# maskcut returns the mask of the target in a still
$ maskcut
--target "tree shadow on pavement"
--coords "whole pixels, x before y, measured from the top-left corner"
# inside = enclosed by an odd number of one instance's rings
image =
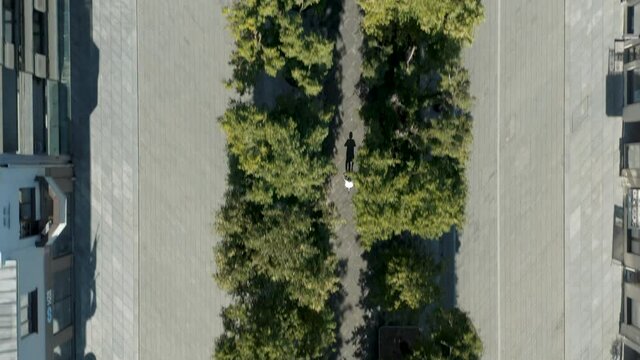
[[[260,74],[258,77],[256,83],[253,89],[253,103],[257,106],[261,108],[272,110],[275,106],[279,97],[284,96],[289,97],[294,96],[300,92],[290,85],[282,76],[272,77],[264,73]]]
[[[439,284],[442,292],[441,303],[442,306],[449,309],[457,306],[457,282],[458,280],[456,272],[456,258],[459,250],[460,244],[458,231],[453,227],[449,232],[440,237],[437,242],[440,251],[439,258],[443,265],[443,270],[439,279]]]
[[[383,311],[372,295],[380,290],[376,288],[376,281],[373,280],[376,275],[373,271],[377,266],[380,260],[379,253],[381,248],[388,245],[381,242],[373,247],[370,251],[364,253],[363,256],[368,266],[360,271],[359,284],[361,291],[361,295],[359,303],[364,312],[364,316],[363,323],[355,329],[349,341],[355,346],[355,355],[357,359],[378,359],[378,329],[382,326],[387,325],[389,320],[394,314]]]
[[[346,295],[342,282],[340,281],[338,290],[332,294],[329,300],[329,304],[335,315],[336,328],[335,329],[335,337],[336,341],[332,347],[329,355],[329,359],[335,360],[339,359],[339,351],[345,343],[340,334],[340,326],[344,318],[344,313],[352,309],[343,306]],[[347,271],[348,264],[347,259],[339,259],[336,269],[336,276],[341,280],[343,279]]]
[[[342,88],[343,74],[343,70],[340,61],[347,51],[342,44],[339,28],[341,18],[344,12],[344,0],[328,0],[322,21],[325,25],[324,29],[327,37],[336,43],[333,53],[333,66],[327,77],[323,91],[321,96],[326,105],[335,107],[335,115],[331,124],[329,133],[324,144],[324,153],[332,157],[337,154],[339,144],[336,144],[343,122],[343,118],[344,114],[341,110],[341,106],[344,96]]]
[[[366,309],[363,324],[355,329],[350,340],[349,341],[353,343],[356,349],[354,354],[357,359],[378,359],[378,341],[377,336],[379,328],[384,325],[383,317],[376,309]]]
[[[429,328],[427,320],[434,310],[441,307],[452,308],[456,306],[456,299],[455,288],[456,284],[455,265],[455,254],[459,245],[456,232],[452,231],[437,241],[433,240],[425,240],[419,237],[406,233],[388,240],[376,243],[370,251],[366,252],[363,256],[368,266],[361,271],[359,282],[362,292],[359,304],[364,310],[364,323],[355,329],[349,342],[353,343],[356,349],[355,356],[359,359],[378,359],[380,346],[378,336],[379,329],[384,326],[417,327],[426,332]],[[396,246],[400,248],[411,247],[425,256],[440,264],[440,269],[433,276],[438,288],[434,302],[423,306],[415,310],[406,309],[394,310],[385,310],[381,303],[381,296],[388,290],[379,288],[381,274],[377,273],[389,259],[383,255],[385,250]]]
[[[92,234],[91,197],[91,128],[90,117],[98,103],[98,81],[100,52],[92,38],[93,31],[92,24],[92,0],[71,0],[69,4],[70,8],[70,25],[71,77],[73,86],[71,94],[71,127],[72,135],[71,148],[75,179],[74,190],[73,246],[74,262],[74,291],[75,303],[73,311],[74,319],[75,358],[89,360],[96,359],[95,353],[87,352],[87,323],[94,315],[97,309],[96,269],[98,260],[99,230]]]

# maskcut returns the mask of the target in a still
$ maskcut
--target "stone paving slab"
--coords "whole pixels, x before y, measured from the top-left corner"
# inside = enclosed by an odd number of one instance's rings
[[[465,56],[471,75],[472,92],[476,99],[474,110],[474,142],[468,174],[470,189],[466,226],[460,240],[462,244],[456,260],[458,281],[458,305],[469,311],[483,338],[486,359],[606,359],[617,332],[620,298],[620,269],[611,263],[613,208],[621,200],[617,170],[617,150],[621,119],[605,117],[605,81],[608,51],[621,28],[620,7],[617,2],[575,1],[560,2],[548,0],[534,2],[486,0],[486,21],[477,31],[475,43]]]
[[[232,45],[222,13],[224,2],[204,0],[176,1],[169,0],[138,0],[139,107],[140,185],[140,296],[140,359],[210,359],[215,339],[222,331],[222,323],[219,316],[222,306],[228,303],[228,296],[215,285],[212,275],[215,271],[212,248],[220,240],[213,227],[214,215],[222,204],[226,183],[227,166],[224,134],[217,121],[226,108],[231,94],[224,88],[223,81],[231,75],[228,61]]]
[[[225,141],[217,120],[226,107],[230,95],[221,82],[230,75],[228,60],[232,44],[226,31],[222,11],[226,1],[198,1],[72,0],[72,51],[74,158],[76,174],[76,216],[74,224],[77,298],[76,315],[76,350],[79,360],[86,355],[101,359],[210,359],[215,338],[222,330],[219,312],[228,299],[216,286],[211,276],[214,271],[212,248],[218,239],[213,230],[214,214],[222,202],[227,170]]]
[[[606,94],[605,80],[608,69],[608,52],[613,46],[613,40],[622,33],[622,6],[615,2],[581,1],[572,0],[565,3],[567,31],[565,49],[565,238],[565,359],[598,359],[611,358],[610,351],[617,336],[621,299],[621,269],[612,263],[612,249],[614,206],[622,206],[622,191],[618,175],[619,157],[618,140],[621,135],[621,118],[605,116]]]
[[[74,231],[74,242],[77,296],[76,301],[76,352],[79,360],[90,354],[99,359],[138,359],[138,262],[137,258],[138,238],[138,140],[137,94],[136,9],[134,0],[112,0],[108,1],[71,1],[72,63],[73,158],[75,166],[76,184]]]

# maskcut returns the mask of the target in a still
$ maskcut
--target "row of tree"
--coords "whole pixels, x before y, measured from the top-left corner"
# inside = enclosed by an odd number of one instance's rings
[[[335,44],[323,35],[320,27],[313,24],[318,24],[326,5],[324,0],[245,0],[236,2],[226,10],[231,31],[235,39],[236,48],[232,54],[233,76],[229,82],[241,95],[250,91],[258,76],[263,73],[273,77],[281,76],[306,94],[312,96],[318,95],[322,90],[325,78],[333,64],[333,52]]]
[[[359,190],[354,199],[357,212],[357,226],[365,248],[369,248],[377,241],[388,239],[405,231],[427,238],[437,238],[454,226],[462,226],[467,188],[464,173],[471,137],[469,81],[467,71],[462,67],[460,54],[462,47],[471,40],[474,26],[482,20],[483,11],[479,0],[405,0],[359,0],[364,12],[363,28],[365,36],[364,53],[364,66],[362,80],[366,95],[361,114],[369,130],[359,154],[359,173],[356,178]]]
[[[466,313],[457,308],[446,308],[440,305],[442,291],[439,284],[443,269],[443,263],[435,260],[425,248],[423,240],[398,236],[383,242],[376,243],[367,255],[368,267],[365,280],[368,290],[365,303],[369,309],[379,309],[382,322],[387,323],[391,318],[394,325],[421,325],[423,331],[411,350],[410,359],[441,360],[479,360],[483,350],[483,345],[474,325]],[[420,314],[426,310],[428,314],[426,323],[419,324]],[[391,344],[381,344],[385,346],[394,346]],[[402,319],[400,324],[397,319]]]
[[[363,31],[365,35],[362,82],[364,97],[361,113],[368,130],[358,156],[359,170],[355,177],[359,191],[354,195],[358,230],[363,246],[369,253],[369,299],[385,313],[415,313],[426,308],[432,309],[424,336],[414,348],[411,359],[480,359],[483,345],[469,317],[459,309],[444,309],[439,306],[440,296],[439,280],[441,265],[432,258],[415,238],[434,239],[463,224],[467,188],[465,176],[465,168],[471,142],[471,129],[469,77],[461,62],[461,49],[472,41],[474,28],[483,19],[483,10],[480,0],[358,0],[364,14]]]
[[[293,87],[292,92],[269,108],[242,101],[233,101],[220,120],[227,137],[230,168],[229,187],[224,205],[218,214],[217,229],[223,240],[215,250],[217,271],[215,278],[220,287],[232,294],[234,303],[222,311],[224,331],[217,341],[214,354],[216,359],[310,359],[323,357],[335,342],[335,318],[327,299],[337,290],[336,261],[329,242],[335,220],[332,209],[327,205],[325,183],[335,171],[330,158],[323,152],[323,145],[328,135],[332,112],[318,97],[328,72],[331,68],[334,44],[313,26],[325,5],[319,0],[244,0],[234,2],[226,11],[236,47],[232,55],[233,75],[228,84],[243,95],[252,91],[259,76],[264,73],[272,77],[281,77]]]
[[[410,357],[411,360],[480,360],[483,350],[483,346],[481,341],[472,322],[466,313],[457,308],[447,309],[441,308],[437,308],[430,317],[430,324],[429,335],[420,343],[416,347]]]

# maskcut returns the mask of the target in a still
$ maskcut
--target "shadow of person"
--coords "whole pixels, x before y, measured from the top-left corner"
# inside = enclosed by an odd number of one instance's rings
[[[355,155],[355,150],[356,144],[354,140],[353,139],[353,133],[349,131],[349,139],[346,141],[344,146],[347,148],[346,158],[345,169],[346,172],[352,172],[353,170],[353,163]]]

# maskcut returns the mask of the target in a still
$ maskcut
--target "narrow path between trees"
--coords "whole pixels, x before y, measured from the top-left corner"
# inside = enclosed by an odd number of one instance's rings
[[[353,170],[358,171],[358,152],[364,136],[364,125],[358,113],[361,104],[356,88],[360,76],[362,60],[360,52],[362,41],[359,7],[354,0],[344,0],[339,29],[340,35],[336,46],[341,55],[338,65],[339,69],[337,82],[342,92],[341,101],[338,108],[338,113],[334,160],[338,171],[331,181],[331,187],[329,198],[335,205],[341,222],[337,227],[334,242],[335,250],[341,269],[341,290],[339,295],[338,314],[339,318],[338,359],[354,359],[359,346],[353,342],[354,331],[363,324],[364,312],[360,305],[361,289],[359,283],[360,273],[366,266],[362,256],[363,251],[356,239],[355,216],[352,195],[358,190],[357,186],[348,193],[344,183],[346,152],[345,144],[351,131],[356,144]]]

